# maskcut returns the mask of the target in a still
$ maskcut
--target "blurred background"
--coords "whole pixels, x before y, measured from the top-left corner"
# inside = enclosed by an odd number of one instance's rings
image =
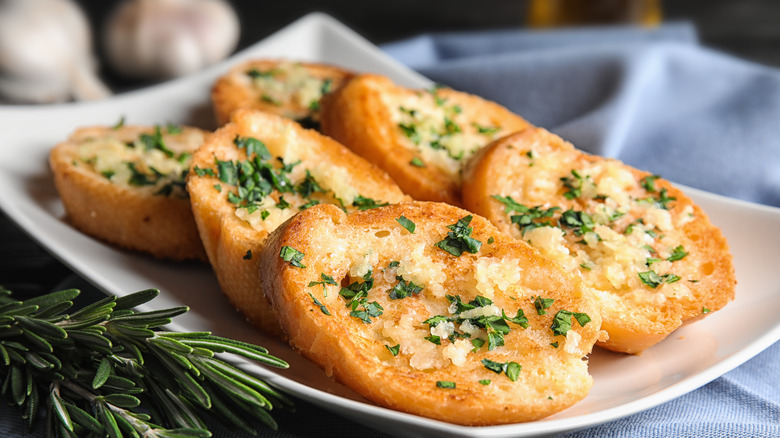
[[[465,0],[397,0],[381,2],[357,2],[353,0],[292,0],[271,2],[256,0],[206,0],[211,3],[226,3],[234,12],[239,26],[223,25],[238,30],[236,39],[224,34],[222,39],[228,53],[249,46],[309,12],[320,11],[327,12],[377,45],[427,32],[470,31],[493,29],[543,28],[559,26],[578,26],[626,24],[655,25],[659,23],[686,21],[695,26],[702,44],[746,59],[772,66],[780,66],[780,1],[773,0],[482,0],[477,2]],[[121,27],[111,18],[124,0],[73,0],[85,14],[93,38],[91,51],[97,54],[98,77],[115,93],[140,87],[163,79],[152,74],[127,74],[127,70],[140,72],[139,63],[133,64],[134,57],[121,57],[126,62],[108,59],[120,43],[110,44],[111,29]],[[19,32],[11,33],[10,22],[2,22],[3,9],[7,11],[15,4],[32,4],[42,0],[0,0],[0,80],[3,79],[3,51],[10,52],[10,46],[4,44]],[[143,14],[142,7],[124,14],[124,25],[135,20],[135,28],[126,31],[131,34],[138,31]],[[139,5],[189,3],[193,0],[132,0]],[[218,13],[200,8],[203,16],[217,17]],[[219,48],[210,48],[211,52],[218,56]],[[27,38],[19,37],[19,45]],[[151,49],[142,47],[136,52]],[[218,40],[216,33],[210,40]],[[179,51],[195,50],[190,47]]]

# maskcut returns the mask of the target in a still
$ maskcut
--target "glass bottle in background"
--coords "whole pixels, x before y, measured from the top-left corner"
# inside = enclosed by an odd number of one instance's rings
[[[662,14],[660,0],[529,0],[527,19],[529,27],[540,28],[574,26],[631,24],[647,26],[653,26],[660,23]]]

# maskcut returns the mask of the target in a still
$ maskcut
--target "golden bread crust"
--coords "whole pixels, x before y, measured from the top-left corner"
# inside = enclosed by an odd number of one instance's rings
[[[193,259],[206,261],[205,252],[201,244],[188,199],[155,194],[148,188],[113,182],[97,171],[94,166],[85,160],[90,153],[84,150],[86,143],[101,141],[133,142],[143,134],[153,135],[155,128],[142,126],[124,126],[116,129],[108,127],[87,127],[76,130],[66,141],[55,146],[50,153],[50,163],[56,187],[65,208],[69,222],[85,233],[124,248],[150,253],[156,257],[177,260]],[[181,127],[181,134],[163,133],[163,138],[169,148],[178,153],[192,153],[207,133],[196,128]]]
[[[498,137],[531,126],[528,122],[499,105],[470,94],[444,88],[440,88],[430,91],[414,90],[395,85],[386,77],[374,75],[360,75],[351,80],[339,90],[326,96],[322,103],[322,130],[360,155],[388,172],[403,190],[418,200],[438,201],[461,206],[461,167],[474,151]]]
[[[539,127],[515,133],[497,141],[482,150],[468,165],[465,172],[464,202],[469,209],[486,217],[502,231],[516,238],[527,240],[545,254],[581,276],[594,289],[604,319],[602,327],[609,333],[609,340],[599,343],[605,348],[620,352],[637,353],[659,342],[684,323],[720,309],[733,299],[736,280],[728,245],[720,230],[713,225],[705,213],[680,191],[667,181],[614,160],[593,156],[577,150],[569,143]],[[497,199],[495,195],[509,198],[528,207],[561,208],[550,216],[557,227],[526,228],[521,231],[516,211],[506,212],[510,205]],[[561,224],[562,213],[569,209],[586,212],[597,223],[594,232],[577,234],[578,230]],[[666,208],[661,208],[658,203],[666,198]],[[551,220],[538,217],[537,223]]]
[[[601,335],[600,320],[594,301],[581,281],[545,258],[526,244],[503,235],[484,218],[473,216],[471,237],[483,242],[478,252],[455,256],[434,245],[448,235],[449,227],[470,213],[442,203],[406,202],[386,207],[347,214],[332,205],[319,205],[297,214],[271,234],[261,254],[262,285],[292,346],[333,376],[368,399],[386,407],[444,421],[467,425],[501,424],[535,420],[561,410],[584,398],[592,384],[584,357]],[[528,329],[509,321],[503,344],[491,349],[489,341],[477,349],[470,339],[458,337],[441,333],[439,346],[425,338],[436,331],[423,321],[436,315],[452,315],[452,305],[445,295],[459,296],[464,304],[480,295],[493,301],[490,305],[475,310],[515,316],[520,308],[528,319]],[[593,320],[581,327],[575,321],[567,335],[554,336],[550,328],[555,313],[561,309],[588,314]],[[351,305],[339,292],[353,282],[365,281],[368,274],[374,283],[361,303]],[[522,367],[515,382],[505,373],[490,371],[482,362],[483,358],[502,364],[514,362]],[[424,288],[403,298],[391,299],[390,292],[405,280]],[[299,268],[280,257],[284,247],[303,252]],[[535,295],[554,300],[544,316],[536,312],[533,302]],[[360,311],[380,303],[382,314],[366,317]],[[414,234],[397,221],[402,215],[415,224]],[[454,322],[451,329],[459,333],[467,325]],[[454,382],[455,388],[441,388],[436,382]],[[398,352],[395,356],[389,349],[397,344]],[[474,337],[487,335],[476,330]]]
[[[277,59],[255,59],[238,64],[214,83],[211,94],[215,116],[219,126],[228,122],[233,111],[240,108],[248,108],[262,110],[296,120],[310,119],[313,123],[319,122],[319,109],[310,107],[311,101],[305,102],[294,97],[296,90],[306,86],[304,74],[321,81],[328,80],[327,88],[331,91],[337,89],[347,80],[353,76],[352,72],[340,67],[318,63],[293,62]],[[298,81],[299,87],[288,88],[287,92],[277,89],[271,90],[270,94],[261,87],[262,83],[257,84],[248,72],[257,71],[260,75],[275,76],[280,83],[289,80],[291,71],[296,75],[293,79]]]
[[[276,172],[284,174],[279,158],[283,159],[285,165],[293,165],[290,173],[285,174],[291,184],[298,185],[308,172],[315,175],[323,189],[336,187],[343,191],[342,200],[356,194],[382,202],[396,202],[408,199],[384,172],[357,156],[335,141],[312,130],[305,129],[291,120],[257,110],[239,109],[233,113],[232,121],[216,131],[196,153],[193,159],[193,170],[187,179],[193,211],[208,258],[215,271],[223,293],[254,324],[270,334],[280,334],[278,323],[259,287],[259,253],[269,232],[309,201],[315,198],[321,202],[337,202],[331,193],[316,192],[307,198],[293,191],[282,193],[275,189],[263,199],[264,204],[250,215],[247,206],[240,208],[228,198],[237,193],[236,186],[220,179],[215,161],[243,161],[247,159],[247,150],[236,145],[236,137],[257,139],[264,143],[272,157],[264,162],[272,163]],[[203,174],[202,169],[210,169],[214,174]],[[290,206],[281,209],[282,199]],[[355,209],[354,205],[345,205],[347,209]]]

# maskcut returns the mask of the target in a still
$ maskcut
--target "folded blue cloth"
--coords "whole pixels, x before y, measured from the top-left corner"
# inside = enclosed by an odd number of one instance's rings
[[[649,30],[634,28],[590,29],[541,32],[516,31],[425,35],[382,47],[387,53],[436,82],[497,101],[535,124],[551,130],[585,151],[614,158],[679,183],[731,197],[780,207],[780,71],[743,61],[699,46],[693,27],[676,23]],[[780,342],[728,374],[691,393],[647,411],[614,422],[563,435],[568,438],[605,437],[780,437]]]

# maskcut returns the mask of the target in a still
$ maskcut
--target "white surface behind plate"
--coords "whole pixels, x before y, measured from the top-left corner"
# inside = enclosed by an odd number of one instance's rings
[[[596,349],[590,360],[595,383],[589,396],[574,407],[545,420],[532,423],[478,428],[462,427],[395,412],[366,403],[358,395],[325,377],[324,373],[277,340],[267,337],[244,322],[224,299],[209,268],[205,265],[168,263],[114,249],[77,232],[66,223],[47,165],[48,150],[79,126],[95,124],[113,125],[122,115],[132,124],[187,123],[207,128],[213,125],[208,93],[215,78],[240,59],[263,56],[334,63],[360,71],[382,73],[407,86],[426,86],[431,82],[390,59],[360,37],[326,15],[311,14],[225,62],[192,76],[100,102],[37,107],[0,106],[0,207],[30,235],[61,260],[106,292],[120,295],[151,287],[162,289],[161,297],[151,303],[157,308],[188,304],[192,311],[177,319],[176,328],[184,330],[211,330],[216,334],[262,344],[292,365],[289,371],[278,372],[247,365],[263,374],[272,383],[293,394],[375,428],[401,436],[428,435],[500,437],[545,435],[597,424],[646,409],[693,390],[733,368],[780,339],[780,287],[775,280],[775,248],[780,247],[780,210],[715,196],[691,189],[685,189],[722,229],[732,246],[739,282],[736,301],[703,321],[679,329],[670,338],[639,356],[627,356]]]

